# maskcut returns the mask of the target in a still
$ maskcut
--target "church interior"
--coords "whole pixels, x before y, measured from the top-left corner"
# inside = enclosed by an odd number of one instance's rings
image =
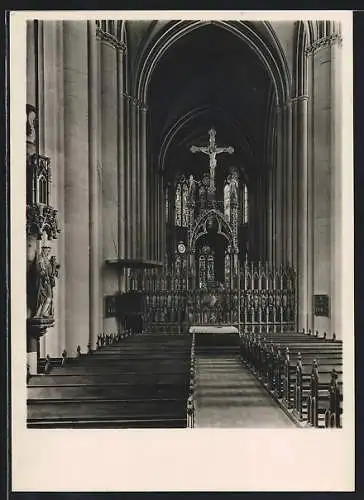
[[[82,428],[303,427],[324,428],[341,427],[343,410],[342,205],[342,140],[341,23],[330,21],[280,21],[118,20],[78,21],[27,20],[26,114],[27,356],[27,426],[34,428]]]

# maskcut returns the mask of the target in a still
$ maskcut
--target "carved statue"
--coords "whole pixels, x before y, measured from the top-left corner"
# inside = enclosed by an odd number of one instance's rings
[[[26,107],[26,135],[27,141],[28,143],[35,144],[36,140],[36,122],[37,118],[36,114],[36,110],[34,106],[28,104]]]
[[[29,272],[28,281],[28,306],[30,310],[30,316],[38,318],[47,318],[53,316],[53,289],[55,285],[55,280],[58,276],[59,265],[54,256],[49,257],[51,247],[45,246],[38,252]]]

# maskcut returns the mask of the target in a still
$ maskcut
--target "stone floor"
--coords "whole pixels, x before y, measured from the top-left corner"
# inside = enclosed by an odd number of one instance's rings
[[[233,428],[295,428],[294,424],[265,390],[256,379],[242,364],[237,355],[232,354],[221,357],[210,355],[201,354],[196,356],[196,398],[195,427],[204,428],[208,427]]]

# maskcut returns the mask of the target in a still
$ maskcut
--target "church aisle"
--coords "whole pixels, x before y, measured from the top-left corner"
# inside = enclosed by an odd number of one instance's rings
[[[214,356],[200,353],[196,357],[195,420],[195,428],[213,427],[228,428],[295,428],[294,424],[289,418],[278,406],[268,393],[264,390],[256,379],[241,363],[237,355]]]

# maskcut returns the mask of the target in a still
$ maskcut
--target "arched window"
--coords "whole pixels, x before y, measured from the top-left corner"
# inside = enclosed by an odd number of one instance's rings
[[[47,196],[47,181],[43,175],[41,175],[38,180],[38,202],[43,204],[47,204],[48,203]]]
[[[177,226],[181,226],[182,216],[182,202],[181,189],[181,185],[182,184],[178,183],[176,188],[175,203],[175,225]]]
[[[199,190],[199,197],[200,205],[200,209],[206,209],[207,195],[206,187],[203,185],[202,185]]]
[[[188,217],[188,186],[186,180],[182,179],[177,185],[176,189],[175,200],[175,225],[177,226],[188,227],[189,218]]]
[[[200,288],[205,288],[208,284],[214,283],[215,279],[215,259],[214,255],[209,246],[204,246],[201,251],[199,258],[199,284]]]
[[[188,187],[186,183],[184,183],[182,189],[182,227],[188,227]]]
[[[181,271],[182,265],[181,258],[178,254],[176,257],[176,275],[179,279],[181,276]]]
[[[225,255],[225,283],[228,288],[230,285],[231,273],[230,258],[230,254],[227,252]]]
[[[207,281],[210,282],[216,281],[215,280],[215,274],[214,257],[211,253],[208,257],[207,262]]]
[[[206,259],[205,255],[200,255],[199,260],[199,284],[200,288],[203,288],[206,284]]]
[[[224,211],[225,217],[227,221],[230,221],[231,212],[230,211],[230,184],[228,183],[226,183],[224,189]]]
[[[243,224],[247,224],[248,222],[248,191],[246,183],[243,187],[242,206],[242,220]]]

